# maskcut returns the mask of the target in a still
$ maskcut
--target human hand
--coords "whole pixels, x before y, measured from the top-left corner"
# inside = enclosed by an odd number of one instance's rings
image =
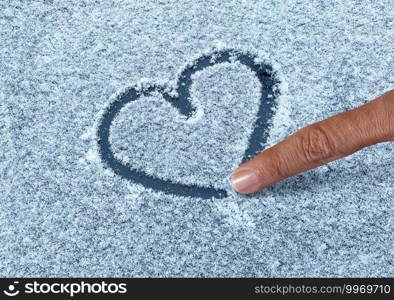
[[[372,101],[355,109],[331,117],[303,128],[274,146],[260,153],[256,157],[240,166],[232,175],[233,188],[238,192],[244,194],[254,193],[279,181],[349,155],[361,149],[381,142],[394,141],[394,89]]]

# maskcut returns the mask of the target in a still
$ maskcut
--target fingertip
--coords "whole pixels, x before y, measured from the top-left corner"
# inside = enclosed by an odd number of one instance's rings
[[[231,179],[233,189],[239,193],[244,194],[248,194],[256,192],[261,189],[261,181],[258,175],[253,169],[240,167],[232,174]]]

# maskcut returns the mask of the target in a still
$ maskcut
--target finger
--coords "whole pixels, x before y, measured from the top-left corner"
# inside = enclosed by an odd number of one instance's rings
[[[304,128],[272,147],[264,151],[251,160],[240,166],[232,175],[232,183],[235,190],[245,194],[253,193],[281,180],[351,154],[360,149],[377,143],[390,140],[394,135],[394,93],[392,92],[379,97],[375,100],[353,110],[339,114]]]

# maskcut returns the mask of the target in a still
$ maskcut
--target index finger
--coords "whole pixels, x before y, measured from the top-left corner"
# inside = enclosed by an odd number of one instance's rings
[[[236,191],[247,194],[255,192],[281,180],[338,159],[351,154],[365,147],[381,142],[387,141],[394,138],[394,90],[360,107],[337,115],[305,127],[274,146],[264,151],[251,160],[240,166],[232,175],[232,184]]]

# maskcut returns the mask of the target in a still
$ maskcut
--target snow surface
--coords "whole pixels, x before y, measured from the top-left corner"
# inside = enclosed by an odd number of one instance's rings
[[[122,179],[104,165],[98,154],[96,128],[104,108],[122,91],[139,82],[173,82],[184,66],[214,47],[245,49],[258,53],[272,65],[281,81],[279,98],[267,146],[272,145],[307,124],[360,105],[394,87],[394,4],[393,0],[373,1],[192,1],[81,1],[9,1],[0,2],[0,276],[273,276],[394,276],[394,219],[393,210],[394,188],[394,143],[379,144],[341,160],[281,182],[253,196],[240,196],[233,192],[225,199],[204,199],[173,196],[150,190]],[[124,108],[112,128],[111,143],[119,156],[152,174],[171,179],[200,184],[229,185],[229,175],[240,161],[256,110],[257,82],[247,70],[235,63],[210,68],[196,75],[191,93],[200,113],[190,122],[180,119],[161,97],[146,97]],[[182,139],[186,143],[193,142],[193,152],[184,152],[177,142]],[[197,163],[200,172],[191,172]]]
[[[191,97],[195,99],[197,109],[196,115],[186,120],[183,115],[159,94],[155,97],[143,97],[126,105],[114,121],[111,127],[111,144],[116,157],[138,169],[144,170],[147,174],[186,184],[191,184],[195,183],[204,186],[213,186],[217,188],[229,188],[228,175],[241,163],[255,120],[260,98],[260,84],[255,75],[244,66],[235,64],[227,64],[223,63],[206,69],[197,74],[193,81]]]

